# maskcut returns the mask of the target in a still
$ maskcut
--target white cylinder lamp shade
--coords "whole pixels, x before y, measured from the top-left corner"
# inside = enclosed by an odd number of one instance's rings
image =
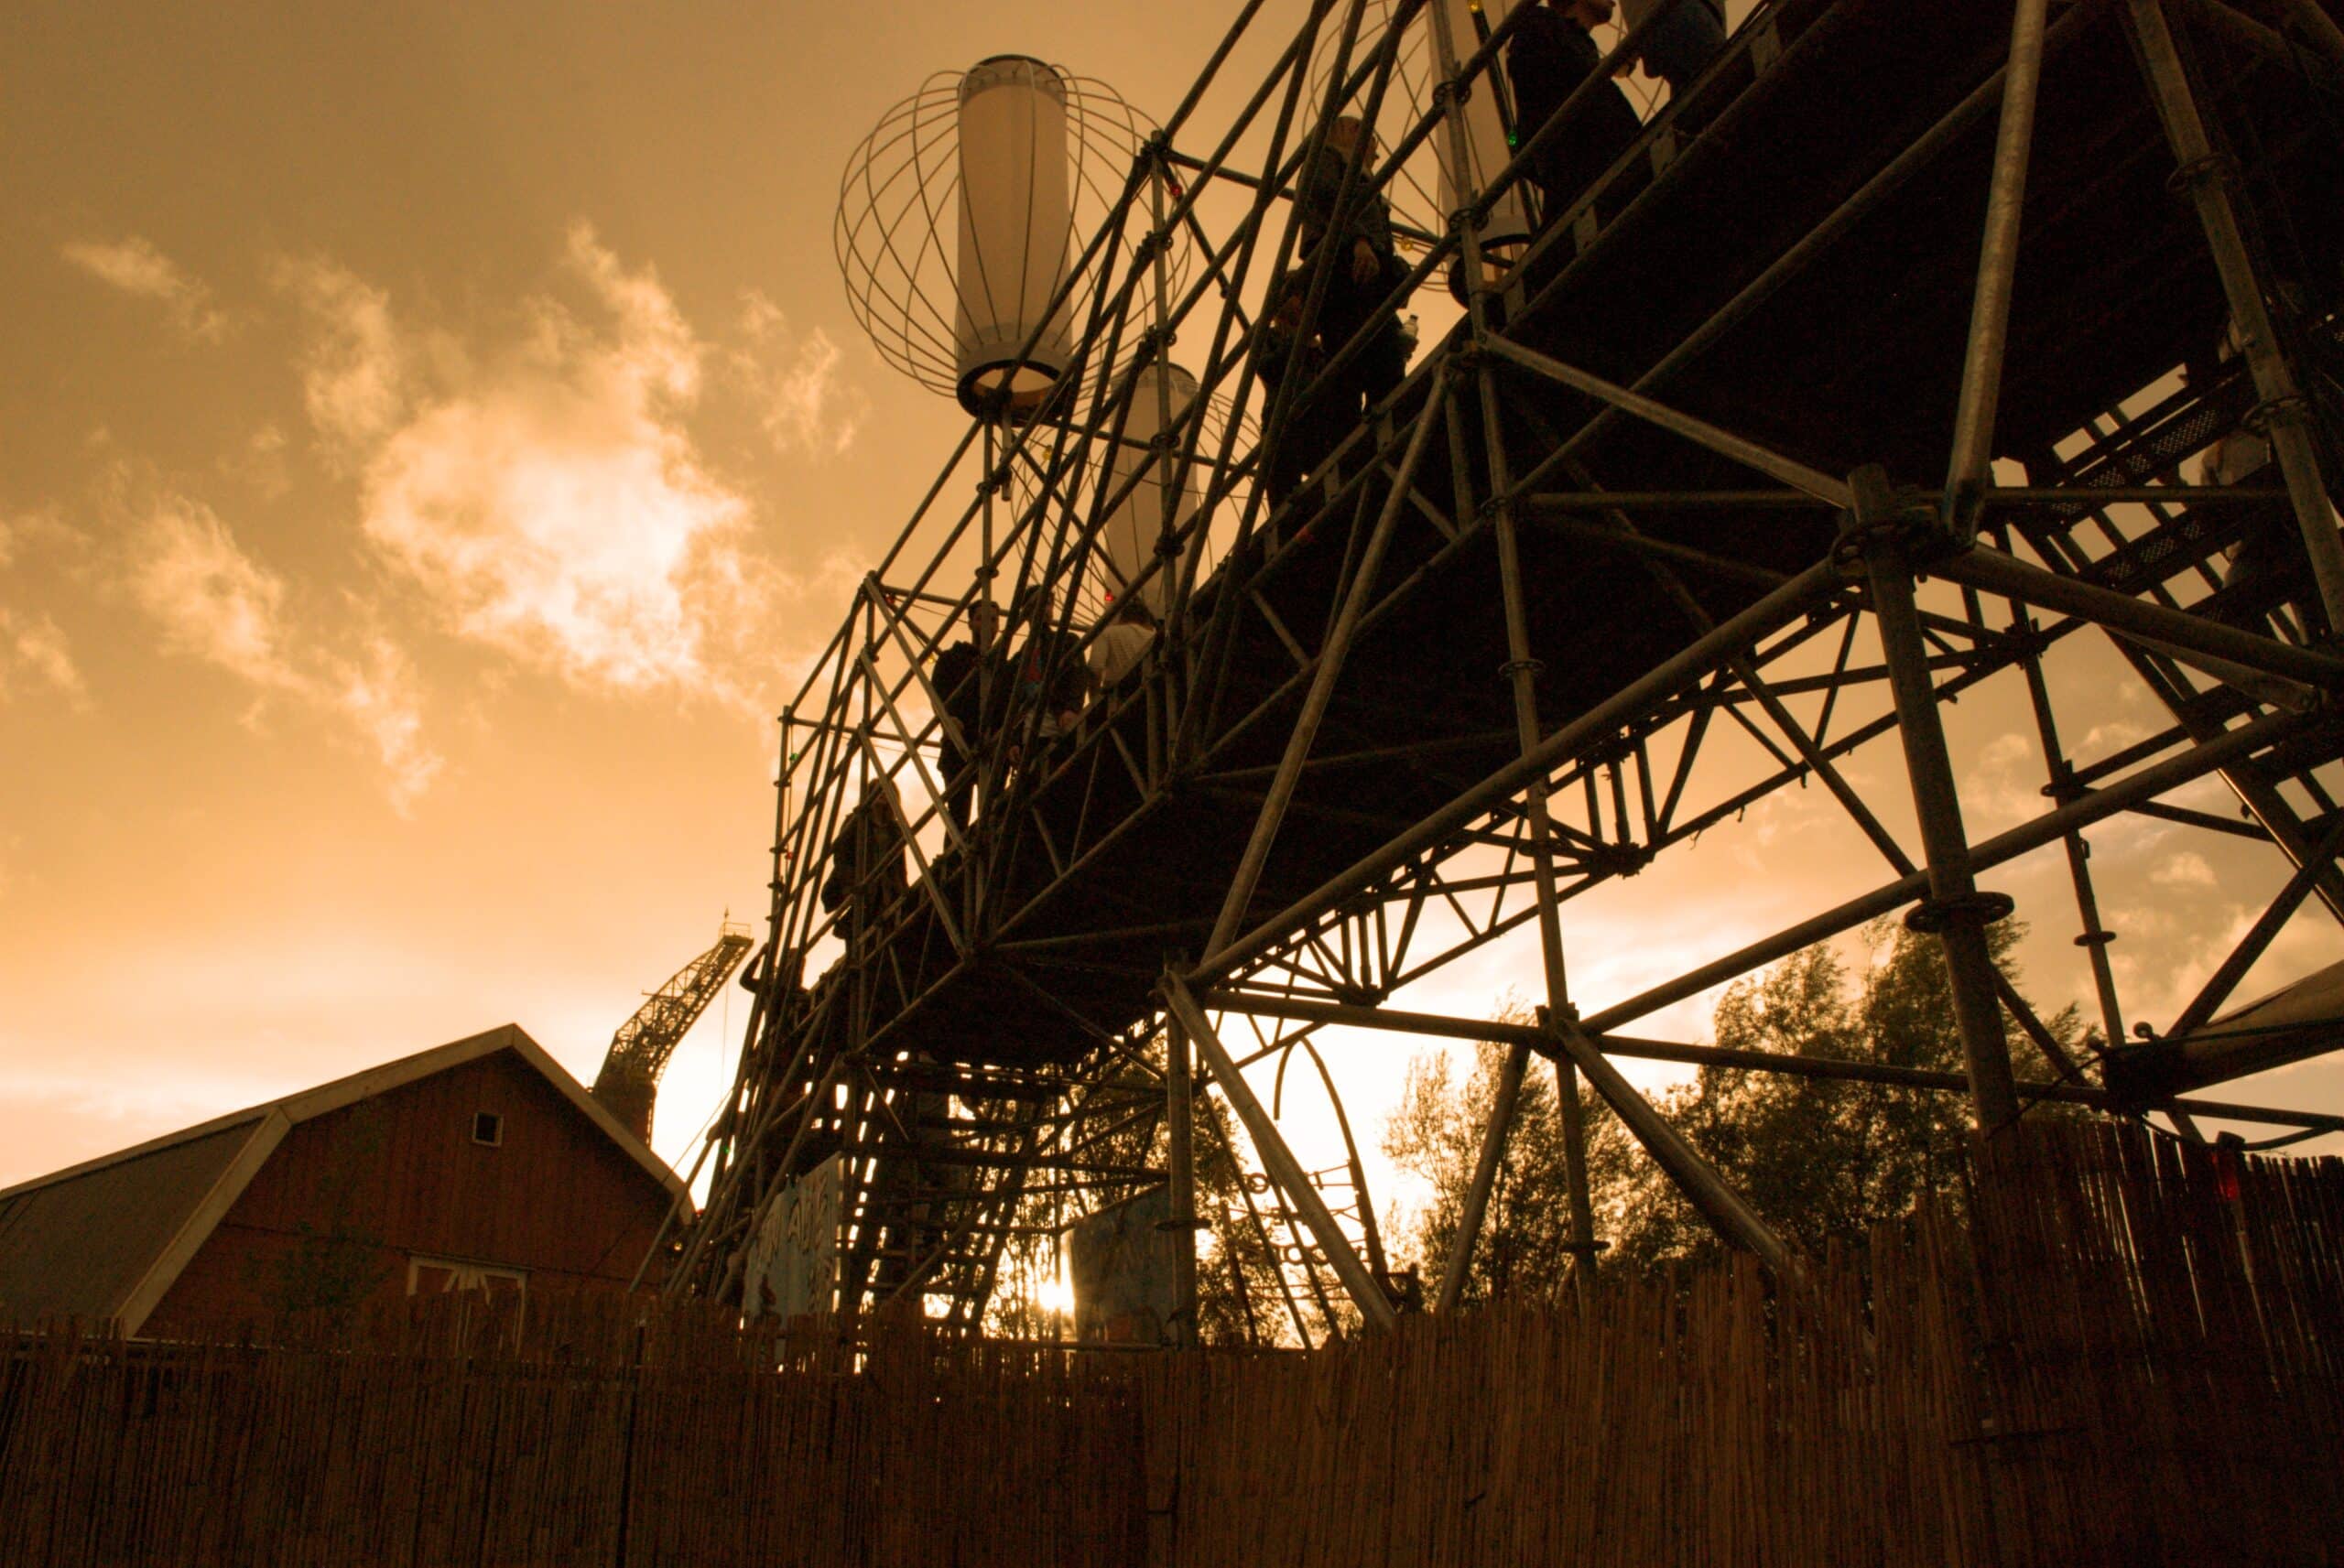
[[[1152,445],[1165,428],[1164,413],[1167,406],[1175,429],[1199,394],[1198,383],[1187,370],[1159,361],[1138,375],[1131,406],[1110,468],[1108,496],[1132,486],[1108,520],[1102,540],[1108,593],[1117,604],[1151,562],[1165,527],[1166,484],[1179,458],[1177,441],[1159,453]],[[1199,467],[1191,463],[1172,505],[1171,526],[1176,535],[1188,526],[1200,506]],[[1160,615],[1171,600],[1172,576],[1161,570],[1145,588],[1145,600]],[[1201,532],[1185,540],[1184,558],[1201,549]]]
[[[1473,80],[1464,108],[1468,165],[1460,169],[1448,134],[1433,136],[1439,165],[1439,198],[1444,216],[1471,204],[1514,156],[1506,131],[1514,115],[1502,59]],[[1503,271],[1517,258],[1534,232],[1519,179],[1492,207],[1477,232],[1492,267]],[[1450,38],[1460,67],[1480,49],[1484,33],[1474,19],[1478,9],[1488,31],[1495,31],[1514,8],[1514,0],[1433,0],[1447,10]],[[1525,143],[1536,127],[1522,127],[1520,139]]]
[[[1032,409],[1067,370],[1071,359],[1070,314],[1063,308],[1051,318],[1047,308],[1067,277],[1072,224],[1072,185],[1066,82],[1053,68],[1027,57],[1004,56],[983,60],[967,73],[960,87],[958,121],[959,198],[955,341],[958,397],[971,415],[1015,414]]]

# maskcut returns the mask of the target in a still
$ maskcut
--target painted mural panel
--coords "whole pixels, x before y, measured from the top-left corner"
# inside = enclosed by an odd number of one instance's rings
[[[776,1195],[752,1244],[745,1266],[743,1313],[748,1317],[769,1315],[784,1318],[832,1311],[836,1286],[839,1221],[842,1185],[842,1156],[833,1156]]]
[[[1122,1344],[1167,1344],[1177,1303],[1174,1236],[1166,1227],[1171,1216],[1168,1188],[1158,1188],[1086,1217],[1069,1231],[1069,1253],[1075,1294],[1075,1333],[1079,1339]]]

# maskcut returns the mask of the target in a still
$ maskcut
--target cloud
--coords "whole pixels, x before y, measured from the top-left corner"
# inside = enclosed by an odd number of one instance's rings
[[[414,670],[402,650],[382,635],[371,635],[354,661],[336,665],[329,701],[372,742],[386,772],[393,805],[405,816],[440,772],[443,762],[425,742]]]
[[[211,290],[143,237],[133,235],[116,243],[77,241],[60,247],[63,259],[98,280],[126,294],[161,303],[177,328],[191,341],[218,342],[226,334],[227,319],[212,303]]]
[[[49,691],[81,704],[86,697],[84,681],[72,655],[68,635],[47,612],[0,602],[0,704],[28,691]],[[45,555],[71,562],[84,541],[48,510],[13,515],[0,514],[0,573]]]
[[[728,358],[732,372],[754,400],[762,427],[776,450],[819,456],[839,456],[850,449],[869,405],[860,390],[841,383],[838,375],[842,353],[819,327],[793,345],[787,337],[786,315],[766,297],[754,289],[745,292],[739,327],[747,347],[733,351]]]
[[[159,498],[136,525],[124,575],[134,601],[160,627],[166,648],[214,665],[265,690],[298,690],[303,682],[283,654],[280,624],[285,590],[283,580],[247,557],[215,514],[201,503],[168,495]]]
[[[275,270],[276,282],[299,303],[314,331],[300,362],[305,410],[329,452],[346,460],[364,452],[396,427],[406,407],[411,355],[396,329],[387,295],[330,260],[315,259],[280,261]]]
[[[154,497],[136,517],[121,558],[120,579],[133,600],[158,628],[167,650],[201,660],[238,677],[266,699],[277,697],[338,719],[374,752],[385,768],[392,804],[404,816],[442,766],[424,741],[418,686],[406,656],[385,638],[365,627],[366,611],[336,618],[337,626],[361,628],[349,649],[333,647],[325,633],[310,634],[293,618],[286,580],[245,552],[224,523],[206,504],[182,496],[165,494]]]
[[[266,500],[278,500],[290,492],[293,482],[288,462],[288,440],[283,428],[273,422],[266,422],[257,427],[241,449],[222,455],[216,464],[222,473],[244,484]]]
[[[17,611],[0,604],[0,703],[9,700],[23,687],[45,688],[78,700],[85,695],[83,680],[71,654],[66,635],[49,616],[38,612]]]
[[[2198,886],[2210,888],[2218,886],[2218,880],[2212,867],[2203,856],[2194,851],[2181,851],[2170,857],[2151,872],[2151,881],[2167,886]]]
[[[591,689],[639,691],[664,687],[732,695],[713,648],[741,643],[783,583],[744,547],[750,503],[704,463],[684,423],[699,398],[706,349],[650,268],[629,270],[583,223],[572,226],[553,287],[526,302],[519,340],[499,354],[459,365],[374,443],[362,469],[362,529],[384,563],[428,598],[456,633]]]

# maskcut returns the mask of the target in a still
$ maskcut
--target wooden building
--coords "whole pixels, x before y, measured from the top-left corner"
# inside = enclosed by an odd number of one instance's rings
[[[509,1024],[0,1191],[0,1323],[62,1316],[116,1321],[132,1335],[269,1318],[285,1312],[449,1289],[536,1290],[625,1289],[683,1184],[674,1173],[517,1026]]]

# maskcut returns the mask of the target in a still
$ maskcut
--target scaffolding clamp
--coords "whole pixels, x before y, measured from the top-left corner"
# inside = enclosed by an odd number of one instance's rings
[[[1967,893],[1925,900],[1915,905],[1908,914],[1904,923],[1908,930],[1919,935],[1937,935],[1960,925],[1986,926],[2004,919],[2014,912],[2014,900],[2006,893],[1985,890],[1977,890]]]

